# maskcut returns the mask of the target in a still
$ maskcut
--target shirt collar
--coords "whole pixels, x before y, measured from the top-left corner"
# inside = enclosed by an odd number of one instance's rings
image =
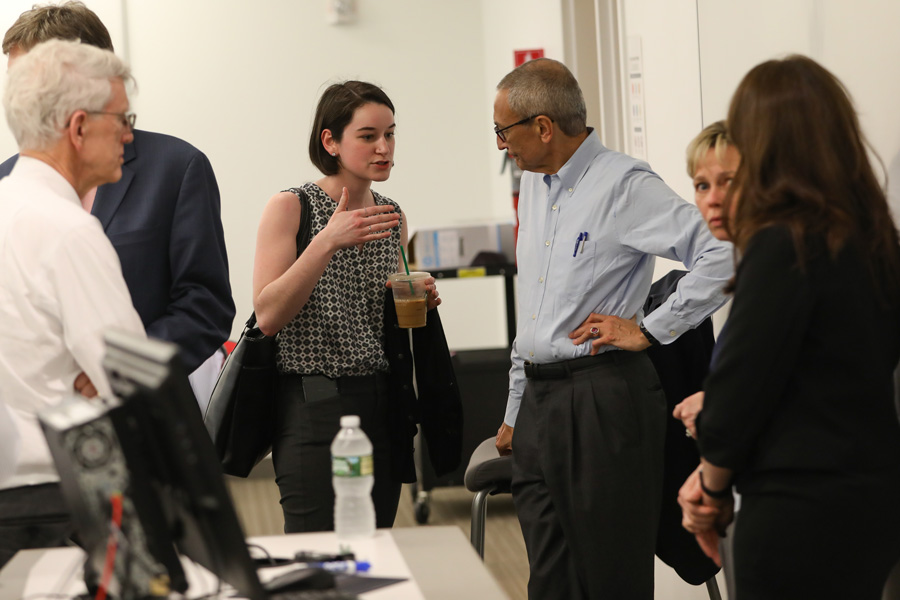
[[[47,163],[39,159],[20,155],[17,160],[10,175],[17,177],[25,177],[29,179],[38,181],[50,188],[57,195],[76,204],[81,208],[81,201],[72,185],[57,170]]]
[[[593,128],[587,128],[588,135],[576,151],[560,169],[557,174],[564,189],[575,189],[579,183],[598,154],[607,150],[601,143],[598,135]]]

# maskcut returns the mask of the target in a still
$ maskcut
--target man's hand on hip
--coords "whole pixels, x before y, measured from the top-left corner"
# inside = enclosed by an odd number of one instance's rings
[[[597,354],[602,346],[611,345],[627,351],[640,351],[648,348],[651,344],[640,330],[636,320],[636,315],[630,319],[626,319],[616,316],[591,313],[589,317],[576,329],[568,335],[576,346],[592,339],[592,346],[591,355]]]

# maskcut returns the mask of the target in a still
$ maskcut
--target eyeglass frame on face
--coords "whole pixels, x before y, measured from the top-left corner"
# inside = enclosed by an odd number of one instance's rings
[[[127,127],[133,132],[137,117],[136,113],[121,113],[105,111],[89,111],[85,110],[84,113],[91,115],[110,115],[119,117],[122,125]]]
[[[507,143],[506,135],[503,133],[507,130],[518,125],[524,124],[533,119],[541,115],[540,114],[536,114],[529,117],[523,119],[505,127],[501,128],[495,125],[494,131],[495,135],[499,138],[502,143]]]

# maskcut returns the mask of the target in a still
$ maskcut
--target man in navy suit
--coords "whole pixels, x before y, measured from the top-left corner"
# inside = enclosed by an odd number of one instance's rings
[[[97,217],[119,256],[125,281],[148,335],[177,343],[181,348],[184,362],[189,371],[195,371],[208,360],[214,377],[218,349],[229,336],[235,312],[230,287],[218,188],[211,164],[202,152],[178,138],[134,129],[134,142],[126,146],[121,180],[95,188],[82,199],[83,207]],[[75,39],[111,51],[113,47],[108,31],[96,15],[80,2],[68,2],[62,5],[37,7],[23,13],[3,38],[2,49],[11,62],[37,44],[52,38]],[[0,177],[8,175],[19,156],[14,156],[0,165]],[[198,398],[204,406],[207,398]]]

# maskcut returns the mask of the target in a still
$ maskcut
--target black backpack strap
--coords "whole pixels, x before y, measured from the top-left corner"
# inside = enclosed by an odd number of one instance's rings
[[[296,239],[297,251],[298,258],[308,245],[311,239],[311,206],[309,198],[305,191],[301,188],[290,188],[287,190],[283,190],[297,195],[301,205],[301,219]]]

